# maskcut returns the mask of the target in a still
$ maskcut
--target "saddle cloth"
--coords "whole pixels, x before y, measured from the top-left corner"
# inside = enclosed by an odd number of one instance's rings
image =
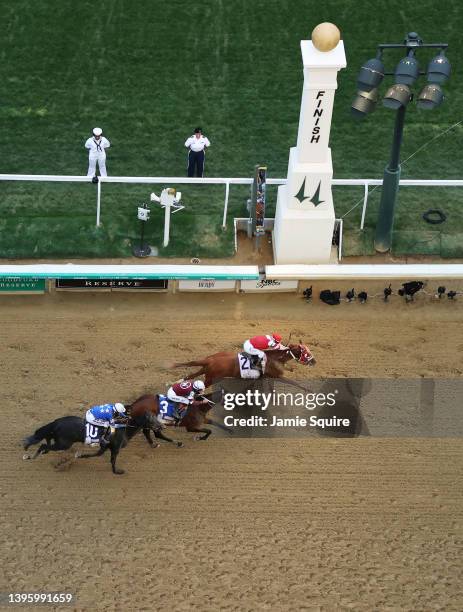
[[[243,379],[256,379],[261,376],[261,372],[253,367],[252,358],[251,356],[244,352],[240,352],[242,353],[238,353],[238,361],[240,369],[240,377]]]
[[[85,421],[86,429],[86,435],[85,444],[91,446],[99,446],[100,440],[104,433],[105,433],[106,427],[102,427],[86,422]]]
[[[166,425],[170,425],[174,424],[177,420],[182,418],[187,411],[180,411],[176,403],[168,399],[167,396],[161,394],[158,396],[159,400],[159,405],[160,409],[157,418],[160,423]]]

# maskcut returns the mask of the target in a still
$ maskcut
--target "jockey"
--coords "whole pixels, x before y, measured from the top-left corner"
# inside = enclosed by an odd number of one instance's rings
[[[204,382],[198,379],[194,381],[188,380],[182,380],[172,385],[167,392],[167,398],[173,402],[174,402],[177,410],[177,418],[181,419],[184,415],[187,407],[189,405],[194,401],[196,394],[200,394],[204,392],[205,388]]]
[[[109,404],[97,405],[87,410],[85,419],[87,423],[97,427],[103,428],[103,434],[101,437],[100,442],[106,445],[109,441],[106,434],[109,430],[110,425],[114,424],[115,418],[128,416],[125,406],[121,403],[116,403],[114,404]]]
[[[287,347],[281,344],[282,336],[276,333],[271,334],[272,335],[256,336],[245,341],[243,345],[244,351],[249,355],[255,358],[253,362],[256,366],[264,372],[267,359],[266,352],[270,350],[283,350]]]

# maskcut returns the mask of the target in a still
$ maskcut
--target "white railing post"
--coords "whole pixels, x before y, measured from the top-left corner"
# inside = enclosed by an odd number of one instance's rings
[[[99,227],[100,225],[100,221],[101,201],[101,180],[98,180],[97,187],[97,207],[96,226]]]
[[[166,203],[165,208],[165,215],[164,234],[163,247],[167,247],[169,243],[170,233],[170,212],[171,208],[170,203]]]
[[[341,218],[339,222],[339,235],[338,254],[338,261],[340,262],[342,258],[342,251],[343,231],[343,219]]]
[[[230,186],[229,181],[226,181],[225,186],[225,192],[224,209],[222,227],[225,228],[226,226],[227,213],[228,209],[229,194],[229,190]]]
[[[369,185],[368,181],[365,181],[364,188],[364,196],[362,212],[360,228],[362,231],[364,228],[364,226],[366,211],[368,201],[369,189]]]

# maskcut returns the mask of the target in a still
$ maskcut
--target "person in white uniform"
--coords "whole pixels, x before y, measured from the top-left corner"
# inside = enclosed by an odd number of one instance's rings
[[[107,177],[106,162],[106,154],[105,149],[110,148],[110,142],[102,134],[102,129],[98,127],[93,129],[93,136],[85,141],[85,148],[89,149],[89,165],[87,175],[87,177],[92,177],[96,176],[96,166],[97,160],[101,177]]]

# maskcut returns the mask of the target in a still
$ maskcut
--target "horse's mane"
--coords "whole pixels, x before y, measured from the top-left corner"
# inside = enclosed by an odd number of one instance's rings
[[[150,393],[152,394],[145,394],[141,396],[140,396],[131,402],[124,405],[128,408],[132,407],[135,403],[137,403],[146,399],[149,399],[155,396],[156,394],[154,393]]]

